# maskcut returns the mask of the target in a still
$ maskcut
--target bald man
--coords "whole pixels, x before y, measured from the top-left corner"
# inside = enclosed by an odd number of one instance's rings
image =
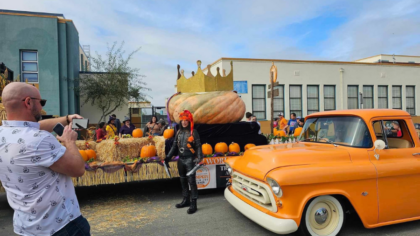
[[[90,235],[90,227],[88,222],[81,214],[71,177],[81,177],[84,173],[84,162],[75,143],[78,134],[71,129],[71,123],[74,118],[82,118],[78,115],[69,115],[65,117],[41,121],[41,111],[46,102],[41,96],[38,90],[34,87],[24,83],[15,82],[7,85],[3,90],[2,101],[7,113],[7,119],[0,128],[0,180],[5,188],[10,206],[15,210],[13,220],[15,234],[24,235]],[[65,127],[62,136],[55,137],[50,133],[57,123],[62,123]],[[62,142],[64,146],[59,143],[57,139]]]

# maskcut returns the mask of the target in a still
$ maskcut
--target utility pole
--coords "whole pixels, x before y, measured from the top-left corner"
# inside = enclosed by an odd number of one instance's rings
[[[273,133],[274,111],[274,98],[275,96],[279,96],[279,88],[275,89],[273,88],[279,85],[279,83],[275,81],[277,81],[277,68],[274,64],[274,62],[272,62],[272,65],[270,69],[270,84],[268,88],[269,88],[268,95],[267,97],[271,98],[271,118],[270,127],[271,133]]]

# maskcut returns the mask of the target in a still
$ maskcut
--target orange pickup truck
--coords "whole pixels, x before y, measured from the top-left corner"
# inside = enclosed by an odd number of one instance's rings
[[[346,219],[346,213],[355,210],[366,228],[372,228],[420,219],[420,142],[410,115],[405,111],[385,109],[387,110],[350,110],[322,112],[309,115],[297,143],[260,146],[254,147],[246,151],[243,156],[227,159],[225,163],[231,178],[231,184],[225,191],[225,197],[233,207],[258,224],[275,233],[286,234],[298,231],[301,235],[334,236],[340,232]]]

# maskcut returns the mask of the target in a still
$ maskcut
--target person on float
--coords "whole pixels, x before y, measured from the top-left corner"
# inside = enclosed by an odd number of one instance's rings
[[[178,165],[178,169],[181,182],[183,198],[182,203],[176,204],[176,208],[181,208],[189,206],[187,213],[192,214],[197,211],[197,204],[198,192],[195,173],[187,177],[186,174],[193,169],[196,164],[202,162],[203,157],[200,139],[198,132],[194,128],[193,116],[188,110],[184,110],[180,115],[180,129],[175,136],[175,138],[172,147],[167,155],[165,161],[168,167],[169,162],[176,150],[178,150],[179,156]],[[191,189],[191,198],[190,200],[189,186]]]
[[[122,138],[122,135],[132,135],[133,130],[136,128],[131,122],[130,118],[128,117],[124,117],[123,125],[120,130],[119,135],[120,138]]]
[[[111,116],[109,118],[108,124],[106,128],[107,133],[108,137],[114,137],[117,133],[117,127],[115,125],[115,118]]]

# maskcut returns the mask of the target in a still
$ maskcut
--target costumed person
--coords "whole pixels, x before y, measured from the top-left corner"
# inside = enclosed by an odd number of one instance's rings
[[[169,162],[177,149],[179,154],[178,165],[178,170],[181,182],[183,198],[182,203],[176,204],[176,208],[181,208],[189,206],[187,213],[192,214],[197,211],[197,204],[198,192],[195,173],[189,176],[185,175],[194,168],[196,164],[202,162],[203,157],[200,139],[198,132],[194,128],[193,116],[188,110],[184,110],[180,115],[180,129],[175,136],[173,144],[165,160],[167,166],[169,166]],[[191,197],[189,191],[189,186],[191,189]]]
[[[109,118],[108,124],[106,128],[108,138],[109,137],[114,137],[117,133],[117,127],[115,125],[115,118],[111,116]]]
[[[119,136],[121,139],[122,135],[128,135],[126,134],[132,135],[133,130],[136,128],[131,122],[130,118],[128,117],[124,117],[123,124],[123,125],[120,130],[119,132]]]

